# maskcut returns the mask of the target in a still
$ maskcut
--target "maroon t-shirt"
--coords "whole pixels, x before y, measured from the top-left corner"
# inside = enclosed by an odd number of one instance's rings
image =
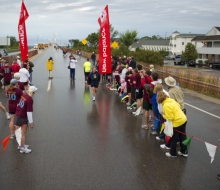
[[[136,81],[136,84],[134,84],[134,88],[136,89],[140,89],[141,87],[141,78],[139,73],[136,73],[134,76],[134,81]]]
[[[133,73],[130,77],[130,80],[131,88],[135,88],[135,85],[133,83],[135,75]]]
[[[14,112],[14,113],[16,112],[17,104],[18,104],[23,93],[22,93],[21,89],[17,88],[13,88],[12,92],[8,90],[7,93],[7,97],[9,101],[8,100],[8,104],[9,112]]]
[[[130,77],[129,76],[125,76],[125,80],[127,85],[127,88],[131,88],[130,79]]]
[[[116,73],[115,78],[117,82],[120,82],[120,74],[119,76],[120,72],[120,69],[115,69],[115,75]]]
[[[1,73],[3,74],[4,80],[5,81],[10,81],[12,78],[12,71],[11,66],[4,66],[2,69]]]
[[[2,69],[5,65],[5,63],[4,62],[0,62],[0,71],[2,74]]]
[[[24,83],[23,83],[19,81],[18,80],[18,85],[17,83],[18,88],[22,90],[23,92],[25,90],[24,85]]]
[[[27,94],[23,94],[21,97],[21,98],[16,110],[16,116],[18,116],[22,118],[26,118],[27,120],[27,112],[33,112],[33,101],[32,97],[31,97]]]

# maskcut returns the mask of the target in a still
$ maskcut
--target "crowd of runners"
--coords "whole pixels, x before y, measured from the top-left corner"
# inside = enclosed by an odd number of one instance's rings
[[[6,114],[6,118],[10,120],[9,126],[10,132],[10,139],[12,140],[16,138],[15,133],[17,129],[21,128],[21,139],[18,143],[18,150],[22,153],[30,153],[32,149],[29,149],[29,145],[25,145],[25,138],[27,130],[29,124],[30,127],[34,127],[32,112],[33,112],[33,96],[38,89],[30,83],[32,83],[32,75],[34,64],[30,61],[28,59],[23,62],[21,62],[19,55],[9,67],[9,61],[3,60],[0,54],[0,73],[1,85],[5,92],[7,100],[7,107],[4,107],[0,101],[0,107],[2,111]]]

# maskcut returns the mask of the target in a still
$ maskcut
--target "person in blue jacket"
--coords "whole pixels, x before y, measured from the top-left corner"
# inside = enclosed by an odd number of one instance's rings
[[[98,90],[98,88],[100,81],[100,75],[96,69],[96,67],[93,67],[92,69],[92,73],[91,71],[90,73],[87,80],[87,84],[91,86],[92,90],[93,101],[95,101],[95,95]]]

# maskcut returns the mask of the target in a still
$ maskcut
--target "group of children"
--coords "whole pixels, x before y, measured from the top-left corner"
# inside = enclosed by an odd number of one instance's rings
[[[11,136],[10,134],[10,139],[15,139],[15,125],[17,130],[21,126],[21,141],[19,144],[18,148],[20,151],[20,153],[30,153],[31,151],[28,145],[25,145],[25,137],[28,125],[29,124],[33,128],[33,119],[32,115],[33,109],[33,96],[38,89],[34,86],[30,86],[30,78],[29,80],[30,75],[28,69],[29,65],[27,60],[22,65],[21,69],[14,60],[13,64],[10,67],[8,62],[0,58],[0,76],[3,82],[2,86],[5,90],[6,96],[8,99],[8,113],[0,101],[0,107],[6,115],[7,119],[11,119],[9,125]]]
[[[120,97],[123,103],[127,103],[127,110],[133,110],[133,114],[136,116],[144,114],[144,124],[140,127],[145,130],[152,129],[151,134],[153,135],[157,135],[155,139],[163,141],[166,143],[160,145],[160,148],[165,149],[170,149],[170,143],[165,141],[165,136],[162,129],[162,124],[164,123],[164,119],[161,114],[159,110],[157,100],[157,96],[158,92],[163,92],[169,97],[170,97],[169,93],[163,89],[162,82],[158,74],[153,65],[149,65],[151,66],[145,70],[144,70],[142,65],[138,64],[134,69],[131,67],[126,68],[126,65],[123,63],[118,62],[118,63],[112,75],[112,85],[107,84],[107,86],[110,90],[114,90]],[[182,93],[181,89],[178,87],[177,91],[180,91]]]

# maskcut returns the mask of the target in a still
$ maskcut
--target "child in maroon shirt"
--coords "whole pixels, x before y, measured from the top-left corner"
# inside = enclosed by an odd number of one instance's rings
[[[22,92],[19,88],[16,87],[17,83],[17,80],[16,79],[12,79],[10,82],[10,86],[7,92],[8,103],[8,107],[10,115],[10,119],[11,118],[9,126],[11,134],[10,139],[14,139],[15,138],[14,129],[14,116],[16,111],[17,105],[18,104],[23,93]]]
[[[11,66],[8,66],[8,63],[7,60],[4,67],[2,67],[1,75],[3,76],[4,80],[5,92],[7,93],[10,83],[11,78],[12,80],[13,72]]]
[[[38,89],[34,86],[30,86],[27,92],[27,94],[23,94],[17,107],[15,117],[15,124],[17,127],[21,127],[21,142],[19,147],[18,148],[20,149],[20,153],[30,153],[31,151],[31,150],[27,148],[30,146],[26,145],[25,144],[25,136],[27,131],[28,121],[30,125],[33,129],[34,126],[32,114],[33,110],[33,101],[32,97],[35,93],[37,90]]]

